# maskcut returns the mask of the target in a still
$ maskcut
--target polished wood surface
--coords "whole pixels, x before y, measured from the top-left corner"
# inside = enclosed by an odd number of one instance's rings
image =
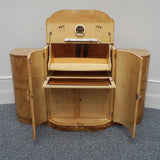
[[[77,89],[47,89],[47,102],[49,110],[49,114],[48,119],[49,126],[51,126],[56,129],[60,130],[71,131],[96,131],[104,129],[110,126],[111,122],[110,111],[110,107],[106,107],[112,105],[111,98],[112,94],[113,94],[111,90],[107,90]]]
[[[70,65],[72,63],[78,63],[75,65],[79,65],[79,63],[82,64],[80,63],[84,64],[82,63],[90,65],[89,64],[91,63],[96,65],[97,64],[104,64],[109,63],[109,60],[104,58],[54,58],[53,61],[53,63],[62,63],[62,65],[66,63],[68,64],[66,65]]]
[[[53,61],[53,63],[50,63],[48,67],[49,70],[60,71],[110,71],[111,69],[111,64],[106,61],[108,60],[104,59],[105,60],[101,59],[103,60],[97,60],[97,63],[95,63],[96,59],[92,61],[94,62],[92,64],[89,60],[89,63],[85,61],[86,62],[79,63],[81,62],[77,63],[76,62],[68,63],[62,63],[64,62],[60,63],[62,62],[57,63]],[[103,63],[98,63],[99,61]],[[79,60],[77,59],[76,59],[77,61]]]
[[[16,48],[10,51],[10,53],[11,56],[17,56],[24,57],[22,56],[27,57],[31,52],[41,49],[39,48]]]
[[[45,90],[42,86],[44,81],[46,77],[45,75],[46,73],[45,69],[46,69],[46,62],[45,58],[48,58],[43,54],[48,53],[41,49],[40,49],[29,54],[27,58],[29,75],[29,88],[31,108],[32,119],[33,133],[34,140],[36,137],[36,128],[41,124],[47,121],[46,103]]]
[[[97,38],[100,42],[105,43],[110,43],[108,42],[114,43],[114,20],[109,17],[108,15],[103,12],[95,10],[62,10],[55,13],[50,17],[46,20],[46,35],[47,43],[57,43],[64,43],[64,39],[67,38],[85,38],[83,39],[92,38]],[[86,32],[82,37],[78,37],[75,33],[75,28],[78,24],[82,24],[85,28]],[[111,41],[109,35],[108,37],[108,32],[112,33],[111,34]],[[50,37],[49,33],[52,32],[51,36]],[[72,42],[68,42],[66,43],[70,43]]]
[[[111,62],[110,57],[109,44],[75,44],[51,44],[50,55],[49,57],[48,70],[53,71],[51,70],[58,71],[110,71],[111,69]],[[87,46],[87,49],[85,49],[86,47],[84,46]],[[77,51],[77,47],[78,45],[78,49]]]
[[[108,90],[102,89],[101,90],[95,89],[97,90],[89,89],[63,89],[59,88],[57,89],[47,89],[47,102],[49,110],[49,116],[50,118],[59,117],[63,118],[64,117],[77,118],[81,117],[81,118],[85,117],[94,118],[110,118],[110,107],[106,107],[112,105],[111,99],[110,99],[112,95],[112,90]]]
[[[39,49],[37,48],[15,48],[17,49],[13,49],[10,53],[11,67],[12,71],[12,75],[14,90],[15,101],[17,117],[18,121],[22,122],[20,123],[31,124],[32,122],[30,106],[29,91],[28,76],[27,57],[29,53],[34,51]]]
[[[142,70],[142,57],[139,56],[131,52],[117,50],[116,55],[117,53],[116,62],[116,79],[115,83],[116,83],[115,97],[114,104],[113,117],[113,121],[121,124],[125,126],[129,131],[133,138],[135,137],[136,126],[137,114],[138,108],[139,98],[135,98],[140,95],[140,86]]]
[[[49,88],[46,90],[47,96],[47,101],[49,112],[49,118],[51,119],[60,117],[63,118],[68,117],[72,118],[76,118],[79,113],[79,94],[79,89],[73,89],[69,88],[65,89],[53,88]]]
[[[104,129],[108,126],[112,125],[108,122],[102,125],[89,126],[85,125],[79,121],[85,121],[85,117],[90,117],[90,122],[98,117],[105,117],[108,113],[108,121],[112,121],[112,117],[110,115],[114,110],[110,107],[106,107],[102,105],[97,106],[91,105],[89,104],[97,104],[97,102],[90,102],[97,99],[98,100],[96,95],[100,94],[101,99],[104,95],[106,99],[110,104],[108,102],[107,106],[113,106],[113,102],[109,100],[114,98],[114,89],[109,91],[113,93],[107,94],[108,95],[97,93],[101,91],[91,90],[91,95],[95,95],[92,93],[96,93],[94,98],[89,94],[89,90],[79,90],[74,89],[69,91],[68,88],[66,91],[69,93],[63,92],[58,92],[61,90],[57,89],[54,93],[55,93],[53,97],[52,95],[53,89],[47,91],[47,95],[50,91],[49,96],[50,95],[47,99],[47,103],[52,103],[46,107],[46,111],[49,115],[50,121],[48,125],[56,129],[60,130],[89,131],[94,131]],[[31,123],[30,102],[30,98],[28,90],[28,79],[27,58],[28,54],[39,49],[16,49],[10,52],[11,59],[13,79],[15,91],[15,98],[17,114],[17,117],[20,122],[29,124]],[[119,50],[125,54],[129,52],[135,55],[140,55],[143,59],[142,68],[142,72],[140,90],[140,94],[138,106],[137,117],[137,123],[141,122],[143,116],[144,104],[148,71],[149,62],[150,54],[146,50],[136,49],[130,49],[132,50],[124,49]],[[102,79],[106,78],[108,74],[105,72],[72,72],[54,71],[52,74],[54,78],[58,78],[62,79],[71,78],[71,80],[76,78],[93,79]],[[54,108],[48,106],[53,106],[51,98],[54,97],[57,102],[59,96],[60,97],[63,95],[71,95],[71,98],[67,97],[66,101],[64,101],[64,106],[67,104],[72,104],[70,110],[68,107],[65,109],[60,107]],[[78,116],[82,116],[82,118],[76,121],[75,120],[75,125],[62,124],[61,117],[76,117]],[[116,63],[118,63],[114,57],[116,53],[114,48],[112,52],[112,64],[114,65],[112,69],[112,77],[117,83],[116,79],[118,78],[116,74],[117,70]],[[43,69],[45,77],[47,76],[47,67],[48,47],[47,45],[43,51],[42,51],[45,56],[43,55]],[[73,99],[74,99],[73,94],[77,100],[75,102],[75,105]],[[73,119],[65,119],[68,122]],[[99,101],[104,102],[102,99]],[[38,62],[40,60],[36,58]],[[55,114],[49,114],[53,112]],[[80,124],[77,127],[76,124]],[[81,98],[79,97],[81,94]],[[108,111],[105,109],[109,109]],[[113,115],[116,113],[115,111]],[[69,123],[74,124],[74,120],[73,123]],[[81,99],[81,101],[78,100]],[[100,108],[101,106],[102,110]]]
[[[109,127],[111,127],[111,122],[110,120],[100,119],[102,120],[96,119],[91,119],[92,125],[88,124],[88,123],[84,125],[82,124],[84,123],[79,123],[79,121],[82,121],[78,119],[78,125],[75,120],[76,119],[67,119],[73,122],[72,123],[71,125],[66,125],[69,123],[65,124],[67,123],[61,123],[68,120],[64,118],[62,120],[57,118],[53,119],[49,119],[47,123],[48,125],[49,126],[53,128],[54,129],[62,131],[71,131],[78,132],[80,131],[85,132],[83,131],[87,132],[100,131],[105,129]],[[90,120],[85,119],[84,118],[82,122],[87,122]],[[96,121],[96,123],[93,123],[93,121]],[[74,121],[75,123],[77,125],[74,125]]]
[[[111,120],[110,112],[112,105],[112,97],[113,93],[112,90],[106,89],[82,89],[78,90],[80,91],[79,95],[80,99],[80,117],[91,118],[100,118],[98,119],[104,118],[108,118],[106,119]]]
[[[142,72],[141,83],[139,101],[138,108],[137,119],[137,123],[140,123],[142,121],[144,112],[145,99],[146,95],[147,80],[148,76],[149,64],[150,58],[150,54],[147,50],[141,49],[122,49],[120,50],[134,52],[136,54],[142,57],[143,59],[142,68]]]
[[[10,52],[15,96],[15,101],[18,120],[23,123],[32,123],[33,129],[33,137],[36,138],[36,128],[41,124],[45,123],[58,130],[71,131],[97,131],[109,127],[114,123],[121,124],[127,128],[134,139],[135,136],[136,124],[141,122],[143,116],[148,70],[150,54],[148,51],[140,49],[116,49],[114,46],[114,20],[103,12],[94,10],[63,10],[55,13],[46,20],[46,34],[47,46],[43,49],[20,49],[18,48]],[[84,31],[84,34],[80,35],[76,33],[76,26],[81,24],[81,31]]]

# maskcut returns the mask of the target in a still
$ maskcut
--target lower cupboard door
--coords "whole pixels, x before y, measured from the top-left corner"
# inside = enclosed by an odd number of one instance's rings
[[[30,54],[28,57],[28,62],[29,78],[30,96],[32,120],[33,132],[33,138],[36,139],[36,128],[41,124],[47,121],[46,109],[46,105],[45,90],[42,86],[46,76],[46,62],[47,62],[45,58],[48,56],[45,56],[45,55],[47,51],[46,48],[44,49],[38,50],[31,53]]]
[[[134,138],[135,138],[136,125],[136,121],[138,106],[140,87],[141,76],[142,66],[142,58],[139,56],[131,52],[127,52],[119,50],[116,50],[116,68],[115,79],[116,77],[115,83],[116,81],[115,97],[113,115],[113,121],[121,124],[127,128],[133,139]]]

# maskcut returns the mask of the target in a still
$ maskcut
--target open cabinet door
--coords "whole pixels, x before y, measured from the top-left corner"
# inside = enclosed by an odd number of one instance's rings
[[[46,77],[46,69],[47,71],[46,64],[46,60],[48,51],[48,47],[33,52],[28,55],[28,64],[29,78],[30,96],[32,120],[33,132],[33,137],[35,140],[36,136],[36,128],[41,124],[46,121],[47,121],[46,108],[46,103],[45,90],[42,86],[44,81]]]
[[[119,123],[123,125],[128,129],[130,133],[133,138],[135,137],[136,125],[136,121],[138,106],[140,87],[141,76],[142,68],[142,58],[134,53],[122,51],[120,50],[116,50],[115,56],[116,60],[116,64],[115,78],[116,84],[115,97],[113,115],[113,121]]]

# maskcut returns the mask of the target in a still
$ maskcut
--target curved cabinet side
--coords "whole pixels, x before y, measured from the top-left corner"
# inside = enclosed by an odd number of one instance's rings
[[[31,124],[32,122],[30,106],[29,92],[28,75],[27,59],[27,55],[31,52],[37,50],[36,48],[15,48],[17,49],[13,49],[10,53],[11,68],[12,72],[12,77],[14,89],[15,102],[16,108],[17,118],[19,122],[26,124]]]

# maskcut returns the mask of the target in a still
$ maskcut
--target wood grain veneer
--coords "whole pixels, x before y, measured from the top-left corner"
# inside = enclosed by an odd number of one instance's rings
[[[32,124],[31,111],[30,106],[30,102],[28,93],[29,89],[28,78],[27,57],[29,53],[33,51],[38,50],[37,48],[15,48],[17,49],[13,49],[10,53],[10,56],[12,72],[12,76],[14,88],[15,101],[17,117],[18,121],[22,123],[28,124]]]
[[[143,118],[144,110],[145,101],[146,93],[147,81],[149,68],[150,54],[147,50],[141,49],[120,49],[123,51],[128,51],[133,52],[138,55],[142,57],[143,58],[142,67],[142,74],[140,88],[140,97],[138,106],[137,119],[137,125],[139,122],[140,124]]]

